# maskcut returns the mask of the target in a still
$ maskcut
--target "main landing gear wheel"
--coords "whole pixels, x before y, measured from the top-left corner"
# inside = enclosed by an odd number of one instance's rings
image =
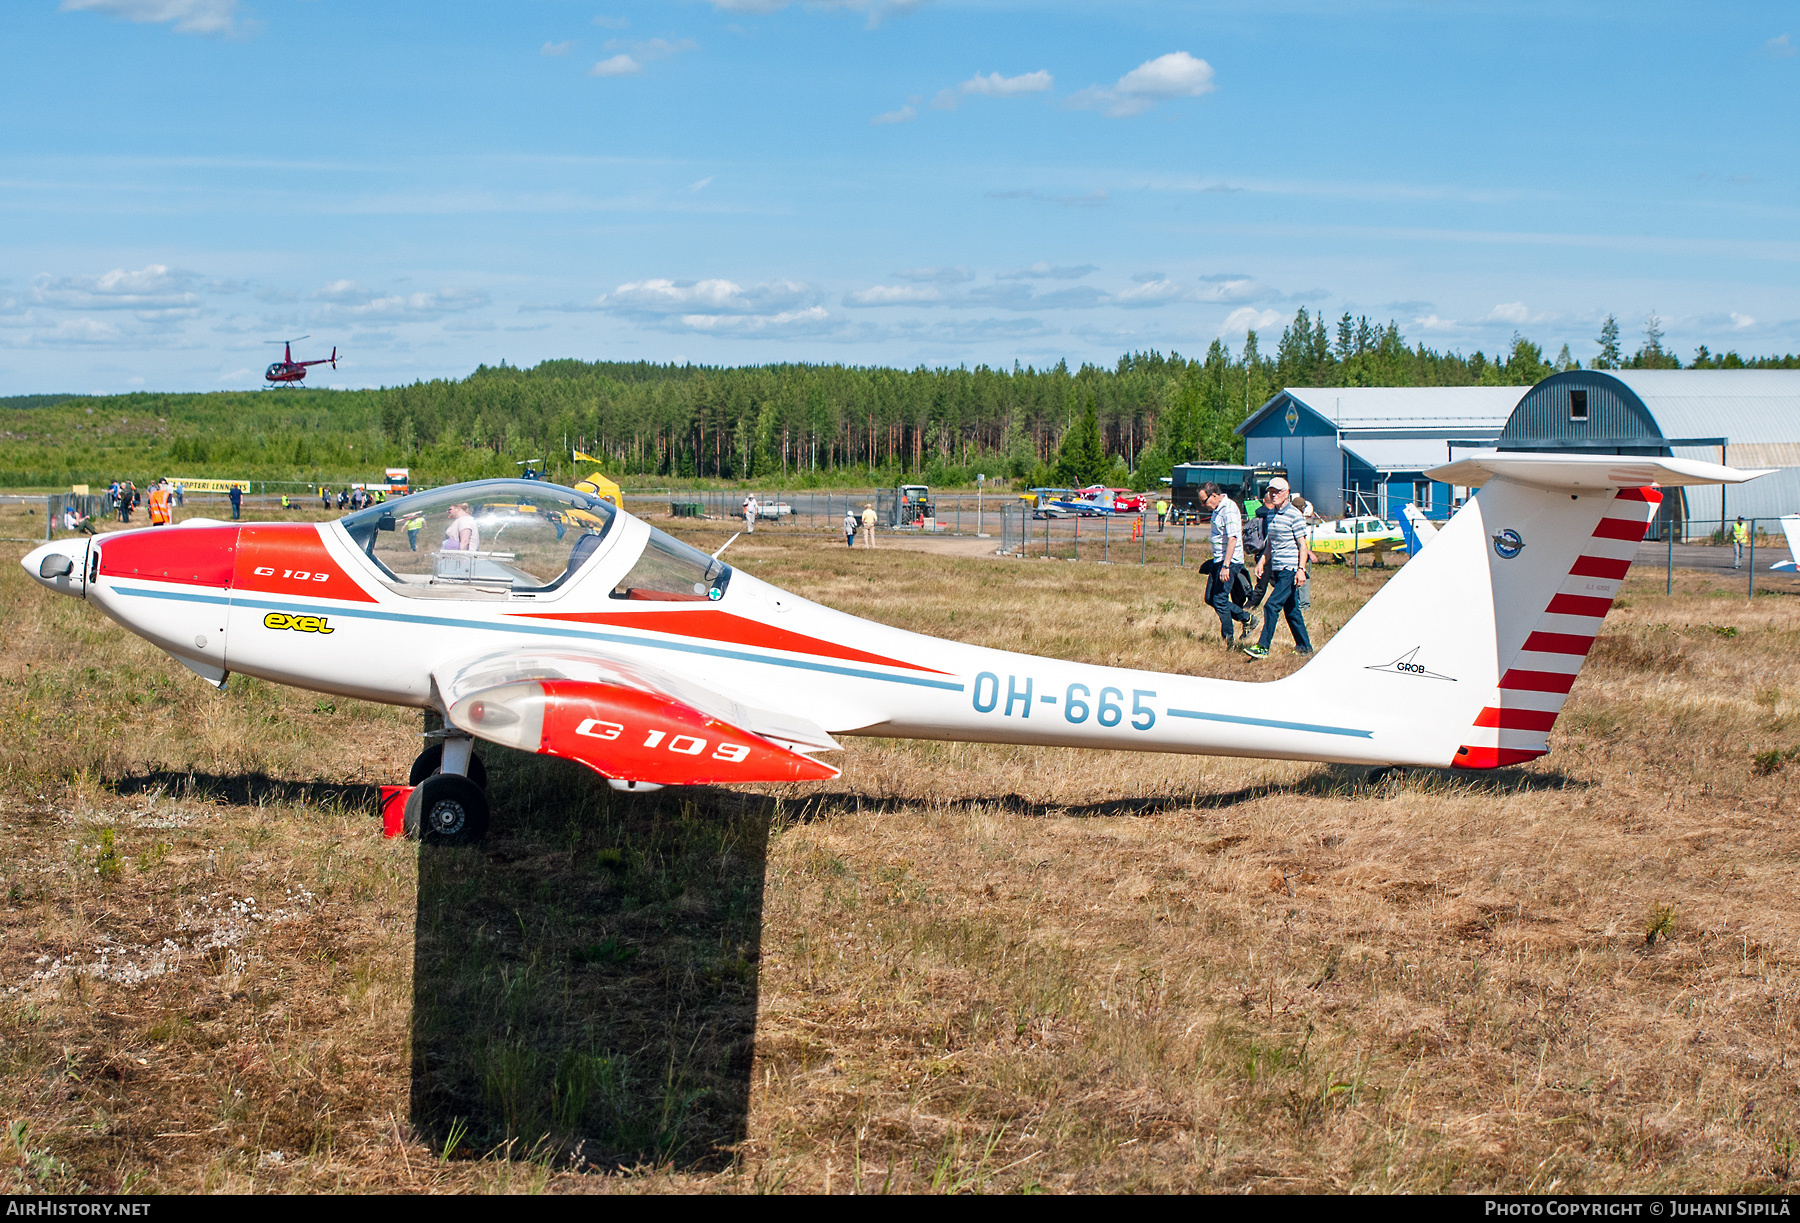
[[[415,786],[408,798],[404,810],[404,829],[408,837],[430,844],[450,846],[475,844],[485,837],[489,822],[489,807],[484,791],[468,778],[453,774],[432,774]]]
[[[443,743],[437,743],[428,747],[417,757],[412,766],[408,784],[417,786],[427,778],[440,772],[443,753]],[[468,777],[478,787],[485,790],[487,783],[486,767],[479,756],[471,754],[468,767]]]

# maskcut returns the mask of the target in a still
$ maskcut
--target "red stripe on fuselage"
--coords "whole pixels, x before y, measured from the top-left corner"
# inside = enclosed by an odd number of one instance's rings
[[[1586,556],[1581,556],[1576,561],[1570,571],[1570,575],[1615,580],[1622,579],[1627,575],[1631,563],[1630,559],[1616,559]]]
[[[1576,673],[1545,672],[1516,669],[1509,669],[1501,678],[1498,687],[1502,689],[1568,694],[1576,678]]]
[[[1649,519],[1633,520],[1605,517],[1600,520],[1593,533],[1594,538],[1614,539],[1640,543],[1649,526]]]
[[[1526,762],[1546,754],[1545,749],[1522,749],[1475,746],[1463,746],[1450,764],[1455,768],[1488,769]]]
[[[1556,711],[1545,711],[1517,708],[1490,707],[1483,709],[1476,719],[1473,725],[1477,727],[1535,731],[1548,731],[1552,729],[1558,715]]]
[[[1522,647],[1525,652],[1552,653],[1585,656],[1591,649],[1595,640],[1595,636],[1588,636],[1538,631],[1530,634]]]
[[[679,636],[901,668],[936,674],[948,673],[825,641],[820,639],[763,624],[723,611],[711,608],[688,611],[655,611],[616,613],[593,612],[577,613],[509,613],[524,618],[539,618],[631,628]]]
[[[99,576],[126,577],[183,584],[222,588],[231,586],[240,529],[234,526],[204,526],[200,527],[164,528],[101,536],[93,542],[100,552]]]
[[[1603,618],[1611,608],[1612,602],[1609,598],[1563,594],[1559,594],[1553,597],[1547,609],[1547,613],[1597,618]]]
[[[371,603],[377,602],[332,559],[320,536],[320,527],[311,523],[249,524],[240,529],[232,587],[241,590]]]

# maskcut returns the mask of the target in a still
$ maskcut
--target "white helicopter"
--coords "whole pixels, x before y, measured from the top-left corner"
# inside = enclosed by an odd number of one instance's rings
[[[316,691],[439,711],[447,729],[415,762],[404,810],[408,834],[458,844],[483,837],[490,813],[474,739],[579,761],[619,788],[831,779],[839,770],[817,757],[845,734],[1478,769],[1509,765],[1539,756],[1667,485],[1737,483],[1761,474],[1681,459],[1492,453],[1435,470],[1429,478],[1482,490],[1297,673],[1259,684],[1067,662],[941,640],[857,618],[793,595],[676,540],[592,494],[531,481],[493,480],[422,492],[326,523],[225,524],[204,521],[43,544],[21,561],[50,590],[84,599],[221,688],[231,671]]]

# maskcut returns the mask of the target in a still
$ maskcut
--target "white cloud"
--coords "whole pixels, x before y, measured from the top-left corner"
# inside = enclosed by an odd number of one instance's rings
[[[1078,279],[1098,270],[1096,266],[1091,264],[1059,266],[1050,264],[1045,261],[1038,261],[1028,267],[997,273],[995,280],[1052,279]]]
[[[1282,323],[1284,316],[1278,311],[1272,309],[1259,311],[1253,307],[1245,306],[1232,311],[1226,318],[1220,330],[1220,335],[1233,335],[1244,334],[1252,330],[1261,331],[1270,330]]]
[[[32,332],[26,339],[27,344],[51,346],[103,344],[117,343],[125,338],[124,333],[115,324],[87,318],[71,318],[58,321],[49,328]]]
[[[708,176],[689,185],[685,190],[691,193],[697,193],[703,190],[714,181],[714,176]]]
[[[172,23],[178,32],[196,34],[228,34],[236,31],[236,0],[61,0],[60,11],[90,11],[136,23]]]
[[[154,263],[136,271],[117,269],[93,277],[53,277],[46,274],[33,278],[32,299],[41,304],[73,309],[124,309],[155,311],[198,307],[201,299],[193,290],[197,277],[192,273]]]
[[[1082,90],[1071,96],[1066,104],[1073,108],[1097,110],[1110,118],[1124,118],[1144,113],[1160,102],[1180,98],[1202,96],[1215,90],[1214,71],[1210,64],[1182,50],[1147,61],[1123,76],[1110,89],[1097,86]]]
[[[921,267],[897,271],[892,274],[895,278],[917,283],[952,284],[965,282],[974,278],[967,266],[957,265],[955,266]]]
[[[1008,78],[995,71],[985,76],[978,74],[954,88],[940,91],[933,103],[936,108],[954,110],[963,96],[1008,97],[1049,91],[1053,86],[1053,76],[1045,69]]]
[[[616,77],[640,74],[643,70],[643,65],[631,56],[626,54],[620,54],[595,63],[587,75],[597,77]]]
[[[380,294],[349,280],[338,280],[329,283],[313,294],[311,299],[324,303],[313,316],[322,322],[386,323],[412,321],[429,321],[486,305],[490,299],[485,291],[473,288],[457,288],[407,294]]]
[[[1533,317],[1523,302],[1497,304],[1489,313],[1486,320],[1505,322],[1516,324],[1523,324],[1533,321]]]
[[[916,117],[916,109],[909,104],[894,111],[885,112],[874,117],[870,120],[872,125],[877,125],[910,122]]]
[[[1733,329],[1741,330],[1756,326],[1756,317],[1733,311],[1729,316]]]
[[[608,40],[604,48],[619,53],[594,65],[587,75],[602,77],[614,77],[640,74],[648,62],[671,58],[682,53],[697,49],[698,43],[691,39],[672,40],[659,37],[645,40]]]
[[[590,23],[597,27],[613,30],[621,30],[630,28],[631,24],[629,18],[604,15],[596,15]]]
[[[698,314],[773,315],[794,310],[808,304],[815,295],[810,287],[800,282],[781,280],[744,288],[734,282],[720,278],[683,282],[657,278],[619,285],[615,290],[596,299],[596,307],[618,313],[651,316]]]
[[[1449,331],[1459,329],[1460,325],[1456,320],[1442,318],[1434,312],[1425,316],[1413,318],[1413,325],[1425,331]]]
[[[1156,278],[1144,281],[1113,295],[1112,301],[1115,305],[1134,308],[1162,306],[1191,298],[1192,294],[1184,287],[1158,274]]]
[[[995,97],[1007,97],[1047,91],[1053,87],[1053,75],[1045,69],[1008,78],[995,71],[985,76],[977,74],[959,87],[963,93]]]
[[[933,285],[914,285],[897,286],[877,285],[847,293],[843,300],[843,305],[858,307],[879,307],[884,306],[934,304],[940,300],[940,292]]]
[[[778,280],[746,287],[722,278],[680,282],[658,278],[623,284],[596,299],[590,308],[635,318],[657,329],[728,336],[747,335],[770,337],[825,334],[839,326],[815,300],[818,293],[802,282]]]
[[[1245,302],[1277,296],[1275,291],[1247,276],[1237,275],[1216,275],[1200,277],[1203,286],[1198,295],[1201,300],[1225,303],[1230,302]]]
[[[804,335],[817,334],[830,328],[829,314],[821,307],[815,306],[804,309],[765,315],[694,314],[678,316],[680,324],[690,330],[712,334],[769,336],[774,335]]]
[[[1771,58],[1786,58],[1795,56],[1800,49],[1795,47],[1791,41],[1789,34],[1784,33],[1766,41],[1763,45],[1762,51],[1765,56]]]
[[[559,57],[567,55],[574,45],[572,41],[556,42],[546,41],[540,49],[540,54],[544,56]]]

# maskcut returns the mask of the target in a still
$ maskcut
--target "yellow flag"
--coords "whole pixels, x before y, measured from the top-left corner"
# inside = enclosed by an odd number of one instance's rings
[[[573,450],[572,454],[574,462],[584,462],[593,463],[598,465],[602,461],[579,450]]]

